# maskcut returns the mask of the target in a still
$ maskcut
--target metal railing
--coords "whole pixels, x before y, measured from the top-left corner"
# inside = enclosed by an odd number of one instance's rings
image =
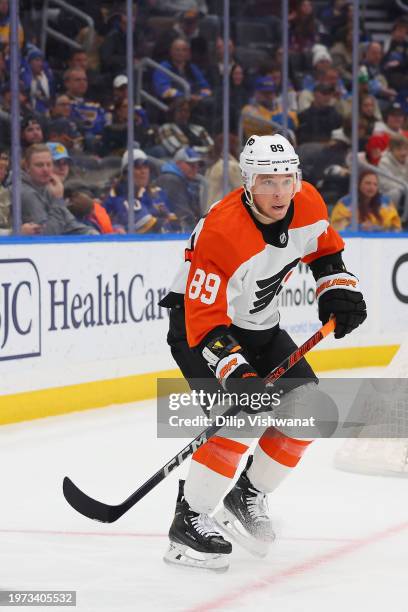
[[[191,88],[189,83],[184,79],[170,70],[148,57],[144,57],[135,65],[135,69],[137,77],[136,82],[136,104],[140,105],[143,99],[163,111],[167,111],[169,107],[163,102],[143,89],[143,73],[146,68],[150,68],[161,71],[168,76],[174,81],[180,85],[184,92],[186,98],[191,98]]]
[[[407,4],[401,0],[395,0],[396,3],[398,7],[402,9],[403,11],[408,12],[408,4]]]
[[[83,46],[87,51],[92,47],[95,36],[94,20],[87,14],[71,5],[63,0],[44,0],[42,11],[41,44],[41,49],[44,53],[45,51],[47,36],[49,36],[75,49],[81,49]],[[88,25],[88,30],[84,45],[81,45],[77,42],[66,36],[57,30],[48,25],[50,3],[54,4],[82,20]]]

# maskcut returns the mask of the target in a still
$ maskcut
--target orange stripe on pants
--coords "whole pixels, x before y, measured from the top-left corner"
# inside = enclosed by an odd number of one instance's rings
[[[193,460],[204,465],[210,469],[220,474],[229,478],[233,478],[242,455],[246,452],[249,446],[227,438],[215,436],[197,450],[192,456]]]
[[[300,440],[288,437],[274,428],[269,428],[262,436],[259,441],[259,445],[266,454],[277,462],[288,467],[295,467],[299,461],[311,441]]]

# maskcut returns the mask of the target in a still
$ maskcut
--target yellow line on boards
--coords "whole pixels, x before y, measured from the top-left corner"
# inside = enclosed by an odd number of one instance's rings
[[[0,396],[0,425],[63,414],[83,410],[150,399],[156,397],[157,378],[180,378],[182,373],[177,369],[144,374],[114,379],[104,380],[48,389],[44,389],[9,395]],[[307,357],[310,364],[317,372],[322,371],[363,367],[384,366],[388,364],[398,349],[399,345],[356,347],[340,349],[331,349],[312,352]]]

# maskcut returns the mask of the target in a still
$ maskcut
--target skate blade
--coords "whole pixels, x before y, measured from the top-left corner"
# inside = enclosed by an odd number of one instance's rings
[[[227,508],[223,507],[220,511],[215,514],[214,518],[219,527],[231,538],[242,547],[255,556],[261,558],[265,558],[267,555],[270,549],[271,542],[260,540],[249,534],[238,520]]]
[[[187,567],[197,569],[202,569],[218,573],[222,573],[227,571],[230,566],[225,554],[204,553],[196,551],[185,545],[174,542],[170,542],[170,545],[163,558],[165,563],[182,567]]]

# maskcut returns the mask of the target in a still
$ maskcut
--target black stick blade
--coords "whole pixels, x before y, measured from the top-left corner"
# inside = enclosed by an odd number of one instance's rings
[[[65,477],[63,483],[63,494],[68,503],[79,513],[93,520],[106,523],[111,523],[117,520],[124,513],[122,505],[115,506],[106,504],[98,501],[90,497],[83,492],[67,477]]]

